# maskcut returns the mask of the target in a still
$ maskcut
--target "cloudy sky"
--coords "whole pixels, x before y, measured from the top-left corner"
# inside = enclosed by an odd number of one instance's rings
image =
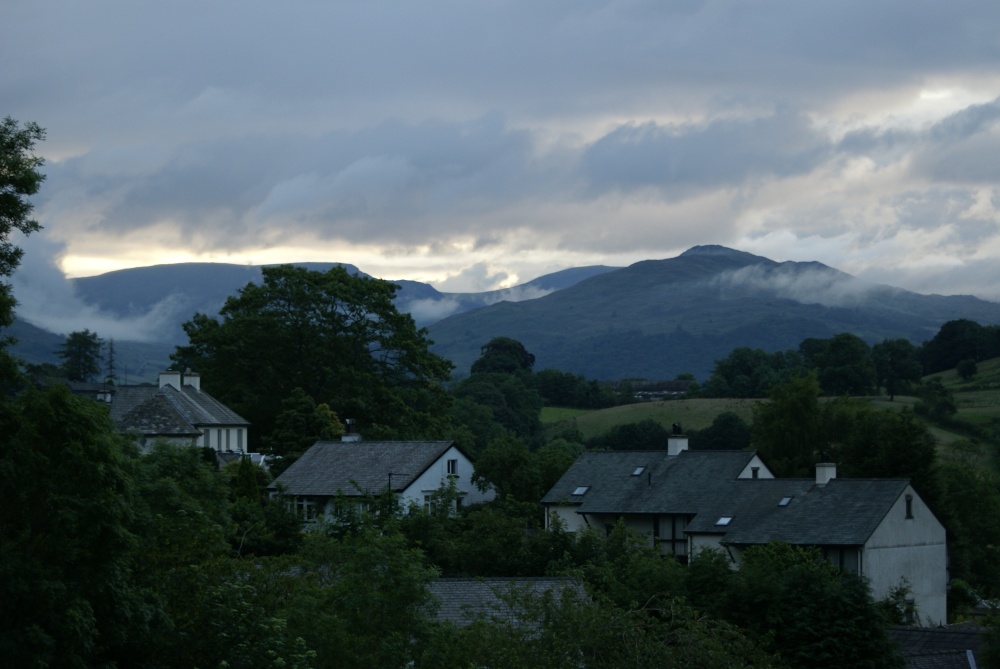
[[[80,276],[133,266],[190,261],[260,263],[339,260],[382,278],[423,280],[449,292],[502,288],[567,267],[672,257],[697,244],[721,244],[780,260],[817,260],[864,278],[927,293],[966,293],[1000,301],[1000,4],[994,0],[838,0],[834,2],[791,0],[327,0],[301,1],[5,0],[0,11],[0,114],[41,124],[49,133],[40,150],[48,177],[35,205],[44,230],[28,240],[20,282],[36,274]]]

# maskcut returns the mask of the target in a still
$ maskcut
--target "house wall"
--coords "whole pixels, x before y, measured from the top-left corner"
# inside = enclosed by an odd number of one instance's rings
[[[703,550],[715,550],[728,552],[721,544],[724,535],[698,534],[691,534],[689,537],[689,555],[694,556],[699,552]],[[738,555],[734,556],[738,559]]]
[[[907,580],[917,607],[921,623],[925,625],[938,625],[946,622],[947,562],[946,531],[927,506],[911,487],[908,486],[864,546],[862,557],[862,575],[869,580],[874,597],[878,599],[885,597],[890,589],[898,585],[901,577]],[[906,495],[912,495],[912,518],[906,518]]]
[[[754,468],[757,468],[757,478],[762,479],[771,479],[775,478],[774,476],[759,457],[755,454],[747,465],[746,465],[737,478],[742,479],[750,479],[754,478]]]
[[[546,529],[551,529],[553,525],[553,519],[558,517],[565,531],[572,532],[577,532],[587,527],[584,517],[577,513],[578,506],[574,505],[554,505],[546,507]]]
[[[459,492],[463,493],[462,504],[472,504],[489,501],[495,498],[494,491],[481,492],[472,482],[474,467],[471,461],[456,447],[452,446],[405,490],[401,494],[401,504],[406,509],[411,503],[423,508],[425,501],[425,496],[434,493],[447,483],[449,475],[448,468],[448,460],[455,460],[454,481]]]
[[[247,453],[247,428],[243,426],[197,426],[203,431],[200,445],[218,451],[233,451]]]

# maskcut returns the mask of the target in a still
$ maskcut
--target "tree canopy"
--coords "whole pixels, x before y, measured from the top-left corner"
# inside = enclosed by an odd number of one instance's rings
[[[83,382],[91,381],[101,372],[102,353],[103,343],[96,333],[87,329],[71,332],[61,346],[58,353],[62,361],[61,369],[66,378],[72,381]]]
[[[173,357],[179,365],[200,371],[205,389],[235,410],[253,420],[256,439],[274,432],[283,401],[299,388],[318,405],[326,404],[340,417],[356,419],[361,429],[383,436],[416,437],[431,435],[447,409],[448,397],[441,384],[449,378],[451,364],[430,351],[426,330],[418,329],[409,315],[398,312],[393,303],[396,285],[349,272],[338,266],[324,273],[287,265],[264,268],[262,284],[249,284],[227,300],[218,318],[199,313],[184,325],[190,344],[179,347]]]

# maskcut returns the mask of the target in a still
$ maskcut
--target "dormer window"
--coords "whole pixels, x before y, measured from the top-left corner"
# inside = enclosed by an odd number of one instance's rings
[[[585,495],[589,490],[591,486],[578,486],[572,494],[575,496]]]
[[[634,471],[632,472],[632,476],[639,476],[645,471],[646,467],[645,465],[637,467],[636,467]]]
[[[729,525],[734,517],[728,516],[722,516],[716,521],[715,525],[723,527]]]

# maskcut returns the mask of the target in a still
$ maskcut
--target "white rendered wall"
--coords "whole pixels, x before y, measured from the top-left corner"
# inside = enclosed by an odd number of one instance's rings
[[[472,478],[474,467],[471,461],[456,447],[452,446],[408,487],[401,495],[401,503],[404,509],[412,504],[423,507],[425,495],[434,493],[447,483],[449,476],[447,469],[448,460],[456,460],[456,470],[453,478],[459,492],[463,494],[463,504],[472,504],[489,501],[495,499],[495,493],[492,489],[482,492],[473,484]]]
[[[946,622],[947,564],[946,531],[911,487],[907,488],[865,545],[862,561],[863,576],[868,579],[875,599],[881,599],[904,578],[908,581],[922,625],[938,625]],[[912,519],[906,519],[906,494],[912,495]]]

